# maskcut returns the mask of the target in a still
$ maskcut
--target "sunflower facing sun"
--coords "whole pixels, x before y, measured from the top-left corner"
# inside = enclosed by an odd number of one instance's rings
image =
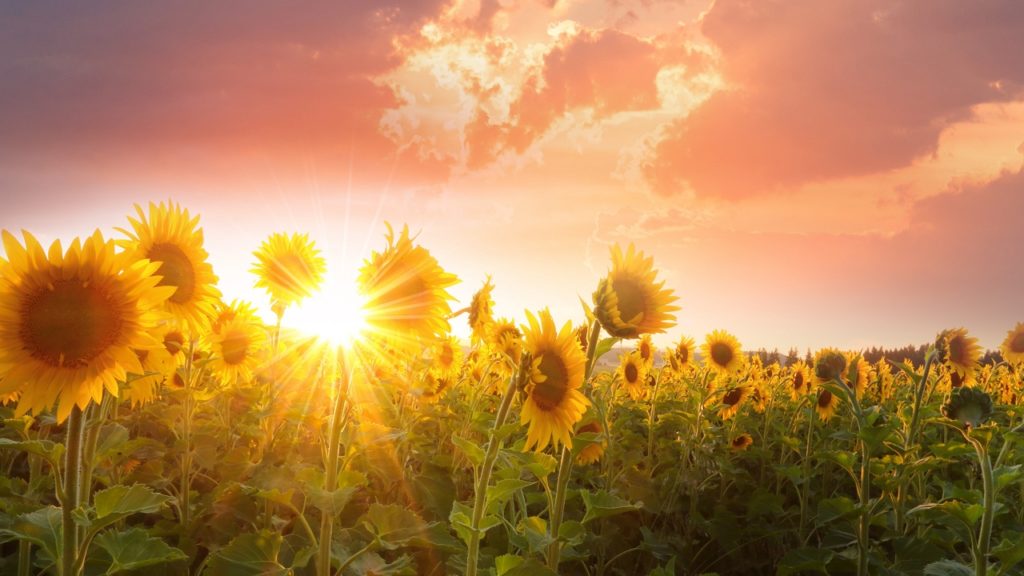
[[[653,266],[653,258],[646,257],[631,244],[624,255],[618,244],[611,248],[612,267],[607,276],[600,281],[593,295],[594,313],[606,332],[615,337],[632,339],[648,333],[660,333],[675,325],[675,316],[670,313],[680,308],[672,304],[677,300],[672,291],[664,288],[664,281],[656,282],[656,272]]]
[[[326,262],[307,234],[294,233],[290,235],[285,233],[275,233],[265,240],[254,254],[258,261],[250,271],[258,277],[254,287],[265,289],[269,293],[275,313],[282,314],[285,308],[311,296],[319,287],[323,280],[326,269]]]
[[[64,421],[75,406],[83,410],[92,401],[100,402],[105,390],[117,397],[118,382],[126,380],[128,372],[141,374],[145,371],[135,351],[155,349],[161,345],[151,333],[159,318],[158,308],[175,292],[156,275],[158,265],[115,250],[115,241],[104,240],[98,231],[81,243],[77,238],[65,252],[56,241],[47,252],[31,234],[24,232],[24,246],[5,230],[2,234],[7,260],[0,259],[0,393],[21,392],[17,413],[39,412],[55,406],[58,421]]]
[[[266,330],[255,317],[245,312],[248,308],[244,305],[233,309],[234,313],[220,325],[218,330],[210,333],[205,340],[211,354],[209,364],[211,372],[221,384],[226,386],[251,380],[260,360],[260,353],[267,345],[268,340]]]
[[[367,297],[365,321],[370,327],[379,332],[409,339],[422,338],[432,339],[448,332],[450,328],[448,318],[452,311],[449,302],[453,299],[446,289],[459,282],[455,275],[445,272],[427,249],[413,243],[409,235],[408,227],[404,227],[396,240],[393,228],[388,224],[387,247],[383,252],[373,252],[361,269],[359,279],[360,291]]]
[[[214,312],[220,293],[216,286],[217,278],[207,260],[208,255],[203,246],[203,230],[198,228],[199,216],[191,217],[188,210],[182,209],[177,203],[150,203],[148,214],[138,205],[134,205],[139,219],[128,217],[133,231],[118,229],[129,238],[118,241],[118,245],[127,251],[133,260],[148,260],[160,265],[156,275],[161,277],[159,286],[168,286],[176,289],[166,302],[166,308],[174,316],[184,322],[194,337],[207,325]]]
[[[730,333],[720,330],[716,330],[707,336],[704,344],[701,348],[705,364],[712,370],[720,374],[735,374],[742,369],[744,362],[740,344],[738,340]]]
[[[527,311],[528,326],[525,332],[525,350],[530,356],[526,394],[521,413],[521,423],[529,425],[525,450],[535,449],[542,452],[550,443],[571,446],[571,434],[575,426],[582,418],[590,403],[579,390],[583,383],[586,358],[577,343],[571,321],[558,330],[548,310],[543,310],[536,316]]]

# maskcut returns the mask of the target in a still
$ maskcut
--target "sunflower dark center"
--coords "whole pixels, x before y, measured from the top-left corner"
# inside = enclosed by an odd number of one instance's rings
[[[949,360],[953,363],[962,365],[966,365],[966,360],[965,355],[966,351],[966,347],[962,337],[958,335],[949,340]]]
[[[731,346],[722,342],[714,342],[710,348],[710,354],[713,361],[718,365],[722,367],[728,366],[734,359],[734,352]]]
[[[651,358],[651,354],[652,352],[651,347],[649,343],[645,341],[642,341],[640,347],[640,355],[645,361]]]
[[[1017,353],[1024,353],[1024,332],[1018,332],[1011,341],[1009,347],[1012,352]]]
[[[950,375],[951,379],[951,388],[957,388],[961,387],[964,383],[964,378],[959,372],[955,371],[951,371]]]
[[[159,286],[171,286],[177,288],[168,300],[174,303],[181,304],[188,303],[196,292],[196,276],[193,264],[181,248],[171,243],[159,243],[153,245],[148,254],[148,258],[154,262],[159,262],[160,266],[155,275],[161,276]]]
[[[80,280],[60,280],[38,291],[23,301],[21,313],[21,337],[28,352],[37,359],[56,367],[80,367],[86,365],[116,342],[121,334],[124,322],[124,312],[121,305],[113,301],[108,293],[94,285],[88,285]]]
[[[733,440],[733,447],[743,447],[747,445],[748,438],[745,436],[739,436]]]
[[[184,335],[178,331],[173,331],[166,334],[163,341],[165,348],[169,354],[174,355],[178,354],[182,349],[185,342]]]
[[[646,302],[645,293],[642,286],[633,280],[620,278],[613,280],[612,286],[618,300],[618,309],[622,321],[629,323],[642,321],[646,306]]]
[[[689,351],[688,347],[681,346],[677,348],[677,358],[680,363],[687,363],[689,356]]]
[[[238,365],[244,362],[246,358],[250,342],[246,334],[239,332],[233,332],[224,338],[222,344],[222,357],[224,362],[229,365]]]
[[[546,378],[544,382],[535,382],[531,393],[531,397],[540,409],[550,411],[560,407],[568,392],[568,371],[564,363],[558,355],[549,353],[542,356],[538,369]]]
[[[624,372],[627,382],[632,383],[630,384],[638,382],[639,372],[637,368],[633,363],[630,363],[625,366]]]
[[[802,372],[796,372],[793,379],[793,388],[797,390],[802,390],[804,383],[804,376]]]
[[[742,400],[743,396],[743,392],[741,388],[732,388],[723,396],[722,403],[728,406],[733,406],[737,404]]]
[[[818,397],[817,401],[819,408],[827,408],[831,405],[832,397],[832,393],[827,390],[822,390]]]

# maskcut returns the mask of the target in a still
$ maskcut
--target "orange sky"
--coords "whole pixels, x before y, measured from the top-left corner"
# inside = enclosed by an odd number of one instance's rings
[[[889,345],[924,342],[944,327],[966,326],[992,348],[1024,313],[1024,226],[1024,6],[1014,0],[673,1],[669,0],[444,0],[290,4],[192,1],[162,5],[110,2],[105,6],[37,2],[0,5],[0,228],[30,230],[49,240],[123,225],[132,203],[173,198],[201,214],[212,261],[226,296],[266,301],[250,288],[251,253],[271,231],[309,230],[326,251],[338,278],[350,278],[369,250],[383,245],[384,221],[408,224],[445,267],[464,279],[454,291],[464,302],[491,272],[499,314],[521,318],[523,309],[551,306],[558,319],[579,319],[578,296],[588,297],[607,264],[607,245],[632,241],[652,255],[683,307],[672,337],[726,327],[748,348]]]

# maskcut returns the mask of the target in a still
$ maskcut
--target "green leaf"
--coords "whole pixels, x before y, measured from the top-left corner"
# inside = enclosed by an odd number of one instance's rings
[[[586,528],[578,521],[571,520],[563,522],[559,527],[558,534],[559,540],[570,546],[574,546],[583,542],[587,534]]]
[[[48,555],[59,563],[62,538],[62,513],[59,507],[51,506],[18,516],[8,528],[0,529],[0,535],[11,536],[19,540],[25,540],[43,549]]]
[[[152,565],[183,560],[188,558],[181,550],[172,547],[165,543],[162,539],[151,537],[145,530],[134,528],[126,531],[108,531],[95,538],[95,543],[109,554],[112,561],[106,573],[113,574],[121,571],[134,570]]]
[[[975,573],[973,568],[959,562],[948,560],[944,560],[928,564],[923,571],[924,576],[973,576]]]
[[[591,492],[586,490],[582,490],[581,495],[583,499],[586,511],[582,522],[584,524],[597,519],[630,512],[640,509],[643,503],[631,503],[619,497],[602,490],[595,492]]]
[[[917,374],[914,368],[904,362],[894,362],[890,360],[889,362],[906,374],[915,386],[919,384],[921,380],[921,376]]]
[[[835,554],[831,550],[816,548],[797,548],[789,551],[781,561],[776,572],[777,576],[787,576],[791,574],[799,574],[810,572],[828,574],[827,566]]]
[[[337,488],[333,491],[329,492],[320,487],[309,487],[307,491],[311,504],[326,514],[334,516],[341,513],[358,490],[367,484],[367,479],[364,474],[353,471],[344,471],[337,476]]]
[[[371,504],[363,518],[363,522],[371,533],[387,548],[392,549],[404,546],[426,548],[456,548],[457,544],[444,526],[435,522],[427,523],[414,512],[398,505],[375,504]]]
[[[993,476],[995,485],[997,492],[1024,479],[1024,472],[1021,465],[1016,465],[1012,466],[1001,466],[993,471]]]
[[[1012,568],[1024,560],[1024,535],[1014,531],[1005,531],[1001,542],[991,550],[991,554],[999,559],[999,564],[997,574],[1001,575],[1006,573]]]
[[[482,465],[486,456],[484,450],[475,443],[453,434],[451,438],[453,443],[462,453],[466,455],[470,462],[476,467]]]
[[[553,571],[543,564],[534,559],[523,559],[519,557],[512,557],[518,559],[518,562],[506,561],[503,572],[500,568],[497,572],[498,576],[557,576],[557,573]]]
[[[613,337],[610,337],[599,340],[595,353],[595,362],[612,349],[622,339]]]
[[[93,509],[96,515],[88,523],[93,532],[136,513],[157,513],[163,505],[171,500],[171,497],[157,493],[145,485],[136,484],[131,486],[117,485],[95,493]]]
[[[278,556],[283,538],[279,533],[267,530],[254,534],[250,533],[237,536],[225,547],[213,555],[203,575],[212,576],[286,576],[290,571],[278,562]]]
[[[664,567],[658,567],[649,572],[648,576],[675,576],[676,572],[675,567],[675,563],[676,559],[674,555]]]
[[[519,525],[519,529],[525,536],[529,545],[530,550],[534,552],[542,552],[555,540],[548,534],[547,523],[543,518],[535,516],[530,516],[523,520]]]
[[[17,441],[6,438],[0,438],[0,448],[6,448],[23,451],[27,453],[36,455],[41,457],[54,466],[60,461],[63,456],[65,449],[64,445],[47,440],[37,440]]]
[[[518,479],[511,478],[501,480],[487,489],[487,506],[489,507],[495,502],[503,503],[509,499],[515,493],[535,483]]]
[[[539,480],[545,480],[554,472],[557,467],[557,460],[550,455],[536,452],[525,452],[510,450],[504,450],[503,454],[511,463],[514,467],[527,470],[531,473]]]

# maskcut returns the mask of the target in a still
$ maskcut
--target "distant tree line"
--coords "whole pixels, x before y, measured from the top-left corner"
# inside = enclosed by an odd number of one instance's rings
[[[873,347],[861,350],[862,357],[870,363],[875,364],[883,358],[892,362],[911,362],[916,366],[923,365],[928,344],[920,345],[910,345],[894,348]],[[797,348],[791,348],[786,354],[782,354],[777,348],[770,351],[760,347],[753,355],[759,357],[764,366],[777,362],[781,365],[791,365],[802,358]],[[986,350],[981,359],[981,365],[998,363],[1002,361],[1001,354],[995,350]],[[809,365],[813,365],[814,354],[808,349],[803,356],[803,361]]]

